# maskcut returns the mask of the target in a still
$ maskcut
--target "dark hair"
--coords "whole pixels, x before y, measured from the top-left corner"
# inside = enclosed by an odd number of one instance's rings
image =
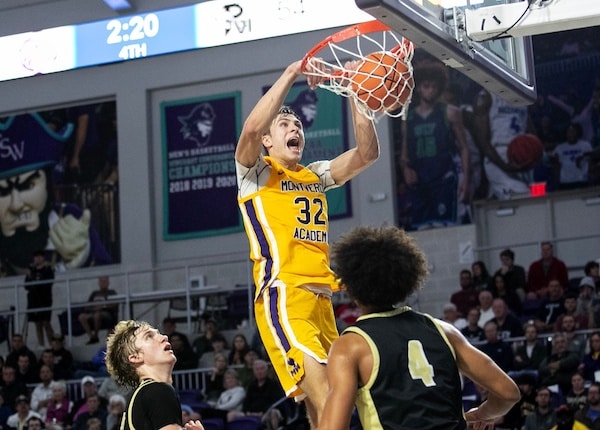
[[[500,257],[504,257],[504,256],[508,257],[512,260],[514,261],[515,253],[510,249],[505,249],[500,253]]]
[[[476,266],[480,266],[479,267],[481,271],[481,277],[484,278],[488,278],[489,276],[490,275],[488,270],[487,267],[483,261],[475,261],[472,265],[472,267]]]
[[[295,117],[300,120],[302,119],[300,117],[291,106],[286,105],[282,105],[279,110],[278,113],[278,115],[291,115]]]
[[[386,310],[403,301],[412,293],[420,288],[427,274],[427,266],[425,254],[418,248],[414,240],[402,230],[396,227],[385,227],[377,228],[361,226],[354,229],[340,238],[341,239],[332,245],[332,265],[337,278],[346,289],[350,297],[357,300],[361,305],[372,307],[376,310]]]
[[[586,276],[589,276],[593,268],[599,268],[600,266],[600,264],[597,262],[592,260],[587,262],[584,267],[584,272]]]
[[[415,86],[417,86],[425,82],[433,82],[437,84],[438,88],[438,94],[442,94],[445,90],[448,82],[448,75],[447,68],[443,63],[426,61],[415,66],[414,74]]]

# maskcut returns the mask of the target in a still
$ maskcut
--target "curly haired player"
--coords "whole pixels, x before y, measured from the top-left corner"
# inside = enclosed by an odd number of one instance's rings
[[[348,327],[332,345],[327,368],[330,388],[319,429],[348,429],[355,403],[363,428],[371,429],[394,428],[466,430],[468,422],[475,429],[492,428],[494,420],[507,412],[520,399],[519,388],[491,359],[471,345],[458,330],[449,324],[425,314],[414,311],[407,306],[396,306],[420,287],[426,275],[426,257],[404,231],[394,227],[375,228],[357,227],[332,246],[332,264],[335,272],[362,314],[354,325]],[[459,372],[490,391],[487,400],[464,414],[462,406],[461,382]]]

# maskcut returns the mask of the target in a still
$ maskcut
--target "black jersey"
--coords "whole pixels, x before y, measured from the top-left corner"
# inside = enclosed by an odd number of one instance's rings
[[[157,382],[150,379],[145,379],[132,394],[121,422],[120,430],[157,430],[171,424],[177,424],[182,427],[181,406],[174,389],[170,384]]]
[[[355,325],[348,327],[343,333],[351,332],[362,336],[369,344],[373,357],[373,372],[364,386],[359,388],[356,404],[363,428],[374,430],[378,429],[427,430],[461,430],[466,429],[462,403],[461,383],[453,349],[441,327],[430,316],[416,312],[407,306],[393,311],[366,315],[358,319]]]

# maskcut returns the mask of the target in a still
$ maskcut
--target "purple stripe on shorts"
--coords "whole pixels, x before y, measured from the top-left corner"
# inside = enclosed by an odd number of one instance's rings
[[[271,321],[273,326],[276,330],[277,336],[286,352],[290,350],[290,344],[283,329],[280,322],[279,313],[278,303],[279,293],[279,289],[272,286],[269,290],[269,305],[271,317]]]

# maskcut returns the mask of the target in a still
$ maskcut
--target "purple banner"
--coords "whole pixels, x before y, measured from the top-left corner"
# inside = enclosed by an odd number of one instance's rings
[[[175,240],[222,234],[241,231],[242,225],[236,201],[237,190],[234,159],[235,148],[240,129],[240,94],[236,92],[195,99],[161,103],[163,149],[164,240]]]

